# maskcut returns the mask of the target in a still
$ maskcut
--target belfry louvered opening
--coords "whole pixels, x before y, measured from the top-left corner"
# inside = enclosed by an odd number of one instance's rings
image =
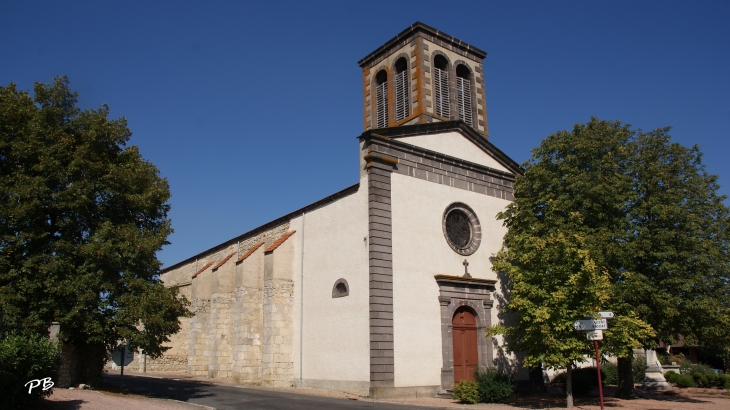
[[[408,117],[410,111],[408,93],[409,88],[408,85],[408,65],[405,58],[401,58],[396,61],[395,68],[396,75],[395,76],[395,120],[399,121]]]
[[[459,119],[463,120],[468,126],[473,126],[472,117],[472,103],[470,70],[466,66],[459,64],[456,69],[457,81],[457,96]]]
[[[376,123],[376,128],[384,128],[388,126],[388,99],[387,78],[387,74],[385,70],[380,70],[375,77]]]
[[[435,107],[436,115],[449,118],[450,114],[448,84],[449,83],[448,76],[448,61],[443,56],[439,55],[434,58],[434,81]]]

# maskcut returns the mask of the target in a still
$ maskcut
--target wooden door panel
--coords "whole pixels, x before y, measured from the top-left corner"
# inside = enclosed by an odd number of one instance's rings
[[[453,354],[454,384],[462,380],[474,380],[474,373],[478,366],[478,358],[477,335],[476,318],[467,309],[457,311],[452,320]]]

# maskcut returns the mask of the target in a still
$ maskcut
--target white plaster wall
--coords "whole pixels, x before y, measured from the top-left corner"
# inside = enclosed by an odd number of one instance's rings
[[[448,133],[431,134],[408,137],[398,138],[398,141],[403,142],[420,147],[485,166],[503,171],[510,172],[492,157],[462,135],[457,132],[446,132]]]
[[[368,241],[367,179],[361,179],[358,192],[340,199],[335,202],[307,213],[302,228],[302,216],[292,219],[290,227],[304,233],[304,262],[303,281],[304,291],[303,328],[300,328],[301,285],[300,272],[302,238],[298,235],[293,235],[295,298],[294,314],[295,320],[294,363],[295,379],[299,379],[300,363],[304,386],[321,387],[350,392],[367,394],[369,383],[369,293]],[[349,296],[332,299],[332,287],[338,278],[347,279],[350,291]],[[299,331],[303,331],[302,361],[299,360]]]
[[[441,385],[440,372],[443,364],[440,316],[439,293],[434,274],[464,275],[463,260],[468,259],[470,275],[477,278],[498,279],[496,274],[491,271],[490,257],[500,249],[506,230],[495,216],[507,206],[509,201],[394,173],[391,184],[393,247],[394,331],[394,363],[396,387]],[[444,211],[453,202],[463,202],[474,210],[482,226],[482,240],[477,252],[467,257],[458,254],[449,247],[443,234],[442,221]],[[497,301],[492,310],[492,324],[497,322]]]

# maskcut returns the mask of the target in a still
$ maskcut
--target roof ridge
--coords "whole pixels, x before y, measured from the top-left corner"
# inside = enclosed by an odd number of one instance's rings
[[[271,252],[278,248],[284,241],[296,232],[296,230],[292,230],[284,234],[280,237],[265,250],[265,252]]]

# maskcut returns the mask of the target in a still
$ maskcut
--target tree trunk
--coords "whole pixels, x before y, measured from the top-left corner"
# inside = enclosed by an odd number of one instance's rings
[[[632,367],[632,359],[630,358],[618,358],[618,388],[614,396],[615,397],[625,399],[635,399],[633,374]]]
[[[566,376],[566,381],[565,379],[566,387],[566,396],[567,408],[573,408],[573,397],[572,374],[572,363],[567,365]]]

